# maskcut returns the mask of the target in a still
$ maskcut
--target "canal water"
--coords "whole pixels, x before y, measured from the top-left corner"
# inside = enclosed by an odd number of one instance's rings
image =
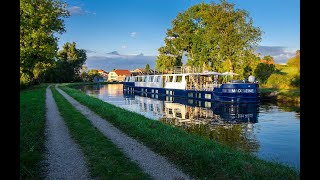
[[[257,104],[227,104],[212,102],[197,101],[190,99],[154,95],[138,94],[123,92],[123,84],[109,84],[105,85],[84,85],[77,88],[89,95],[96,97],[104,101],[127,110],[139,113],[151,119],[160,121],[185,130],[190,133],[196,134],[206,138],[213,139],[219,142],[235,148],[250,152],[265,160],[280,162],[300,169],[300,108],[293,105],[269,103],[264,102]]]

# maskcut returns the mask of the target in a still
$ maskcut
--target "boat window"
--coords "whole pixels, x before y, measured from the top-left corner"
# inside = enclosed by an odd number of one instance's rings
[[[150,76],[149,81],[149,82],[153,82],[154,76]]]
[[[173,76],[167,76],[166,82],[172,82],[173,80]]]
[[[156,82],[160,82],[160,80],[161,76],[158,76]]]
[[[182,82],[182,76],[176,76],[176,81],[174,82]]]
[[[135,82],[138,82],[138,77],[135,77]]]
[[[147,82],[147,76],[145,76],[143,82]]]

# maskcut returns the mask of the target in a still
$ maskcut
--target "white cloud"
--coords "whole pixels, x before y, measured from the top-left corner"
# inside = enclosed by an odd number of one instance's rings
[[[72,6],[68,8],[68,10],[70,13],[70,15],[79,16],[89,14],[96,15],[96,14],[95,12],[91,12],[87,10],[82,9],[82,7],[78,6]]]
[[[120,47],[124,49],[128,47],[126,45],[122,45],[122,46]]]
[[[137,34],[137,32],[131,32],[130,35],[131,37],[135,38]]]
[[[285,47],[277,46],[258,46],[256,53],[260,53],[261,58],[265,56],[269,55],[273,57],[276,63],[286,63],[288,59],[294,57],[296,53],[297,52],[295,51],[299,49],[295,49]]]

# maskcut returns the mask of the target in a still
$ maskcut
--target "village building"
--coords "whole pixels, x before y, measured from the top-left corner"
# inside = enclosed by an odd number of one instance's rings
[[[109,73],[108,77],[108,81],[112,81],[123,82],[126,76],[131,76],[131,72],[128,70],[121,69],[117,69]]]

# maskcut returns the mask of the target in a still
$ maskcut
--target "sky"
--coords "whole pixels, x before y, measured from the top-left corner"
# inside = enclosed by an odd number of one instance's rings
[[[78,48],[87,50],[87,61],[88,68],[106,69],[108,72],[111,67],[95,67],[98,66],[116,66],[113,68],[126,68],[125,63],[132,66],[127,68],[144,68],[146,61],[153,68],[155,59],[158,54],[158,48],[164,45],[164,41],[167,29],[171,28],[171,22],[177,15],[180,12],[186,11],[191,6],[202,2],[202,0],[66,0],[71,16],[65,19],[65,24],[66,32],[59,36],[59,49],[65,42],[76,42]],[[300,0],[228,0],[228,2],[234,3],[236,9],[243,9],[249,12],[249,16],[253,19],[253,25],[260,28],[263,32],[262,36],[262,40],[259,44],[257,51],[261,56],[270,55],[274,57],[276,63],[285,63],[289,58],[294,56],[296,51],[300,49]],[[219,4],[219,0],[204,0],[205,3],[215,2]],[[122,58],[121,65],[117,60]]]

